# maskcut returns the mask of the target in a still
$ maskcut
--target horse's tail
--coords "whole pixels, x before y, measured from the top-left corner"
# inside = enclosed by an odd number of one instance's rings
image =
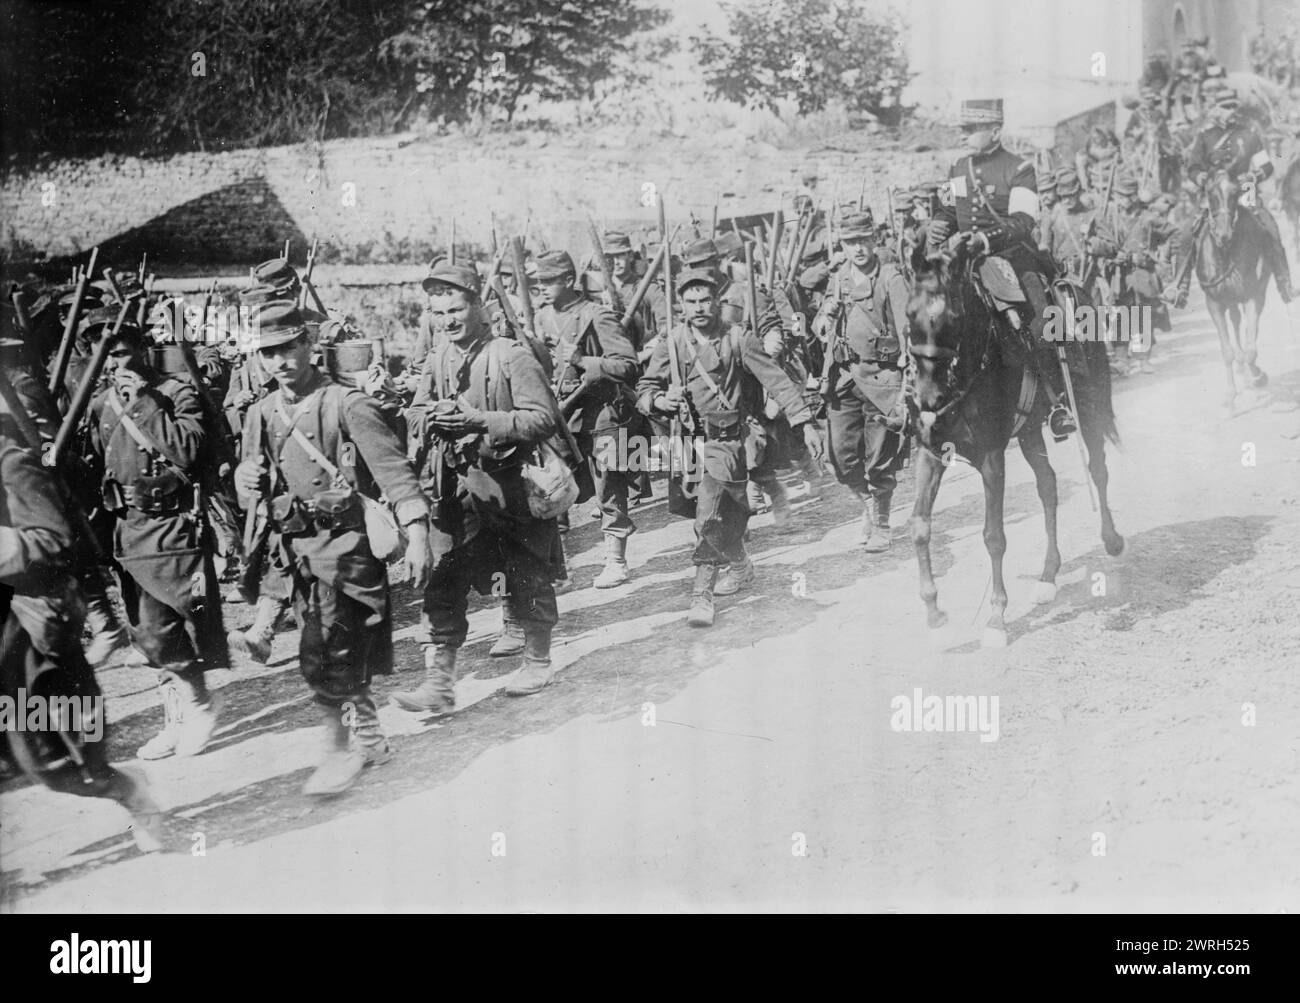
[[[1099,431],[1104,438],[1117,446],[1121,444],[1112,402],[1112,379],[1106,345],[1102,342],[1085,342],[1080,344],[1084,351],[1085,365],[1080,367],[1077,373],[1072,371],[1076,400],[1080,411],[1079,420],[1081,424]]]

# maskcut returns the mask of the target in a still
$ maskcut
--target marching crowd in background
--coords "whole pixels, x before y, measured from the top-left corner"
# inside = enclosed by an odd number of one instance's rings
[[[1221,171],[1242,187],[1242,205],[1267,239],[1269,265],[1283,301],[1291,299],[1290,271],[1276,225],[1256,190],[1275,170],[1260,110],[1232,91],[1203,43],[1192,43],[1175,70],[1155,59],[1122,136],[1096,129],[1074,163],[1053,168],[1001,145],[1002,101],[968,100],[961,111],[966,152],[947,177],[890,193],[886,219],[864,203],[830,198],[813,170],[778,213],[670,229],[661,203],[660,226],[646,233],[594,232],[590,255],[530,247],[512,237],[484,262],[436,258],[422,284],[427,301],[410,357],[398,367],[349,318],[327,311],[310,279],[283,257],[260,263],[238,295],[242,325],[222,344],[206,342],[207,304],[197,316],[150,292],[145,272],[94,271],[94,257],[69,287],[19,286],[5,305],[0,350],[4,687],[98,694],[93,668],[130,655],[158,670],[163,728],[137,751],[141,760],[199,755],[217,730],[221,702],[204,678],[237,655],[265,664],[275,634],[291,614],[297,624],[299,669],[320,707],[326,746],[304,792],[333,796],[392,754],[370,686],[394,670],[391,582],[404,580],[422,596],[423,679],[391,695],[396,706],[425,716],[453,713],[471,589],[500,602],[503,626],[488,655],[520,660],[505,692],[526,697],[549,684],[558,593],[574,588],[562,545],[572,519],[598,516],[606,554],[593,589],[627,584],[638,507],[664,489],[670,512],[695,521],[689,625],[711,626],[717,599],[754,587],[755,571],[746,547],[751,515],[770,510],[778,532],[792,525],[791,488],[825,484],[823,462],[863,505],[861,548],[870,555],[890,550],[895,482],[911,447],[908,331],[914,276],[921,265],[965,242],[1006,261],[1025,292],[1007,311],[1013,327],[1040,325],[1049,285],[1064,277],[1102,306],[1150,305],[1159,330],[1169,330],[1168,306],[1185,304],[1193,271],[1199,188]],[[140,772],[109,767],[103,747],[65,731],[29,737],[13,759],[58,790],[116,798],[135,813],[143,839],[158,821]],[[1076,429],[1050,346],[1039,364],[1057,440]],[[1109,344],[1115,376],[1150,372],[1153,339]],[[251,627],[230,631],[221,609],[239,601],[255,608]]]

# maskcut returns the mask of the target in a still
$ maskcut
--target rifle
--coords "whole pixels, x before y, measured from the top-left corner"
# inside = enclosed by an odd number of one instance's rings
[[[718,205],[715,201],[712,212],[712,216],[710,230],[710,240],[713,240],[717,236],[718,214]]]
[[[90,275],[94,270],[99,250],[98,245],[92,249],[89,265],[79,276],[72,306],[64,326],[64,330],[48,385],[51,394],[56,394],[63,381],[71,354],[78,319],[88,285]]]
[[[500,253],[498,243],[496,222],[494,211],[490,215],[490,226],[492,254],[494,258]]]
[[[1089,222],[1088,229],[1085,233],[1085,243],[1099,219],[1103,219],[1111,197],[1116,170],[1118,166],[1118,155],[1110,168],[1102,205],[1096,214]],[[1085,265],[1081,279],[1081,288],[1085,288],[1091,277],[1091,272],[1096,263],[1096,257],[1088,254],[1088,259]]]
[[[317,255],[319,240],[315,237],[309,251],[305,272],[302,277],[302,283],[303,290],[299,304],[300,309],[306,306],[306,297],[310,294],[320,314],[325,315],[327,311],[312,283],[312,277]]]
[[[282,256],[281,254],[282,260],[287,262],[289,261],[292,242],[292,238],[290,238],[285,240]]]
[[[142,287],[145,280],[146,272],[147,252],[143,252],[138,271],[138,281]]]
[[[759,333],[759,322],[757,306],[757,280],[754,268],[753,245],[747,244],[745,248],[746,256],[747,281],[746,294],[746,313],[754,335],[761,341]]]
[[[511,244],[513,267],[527,335],[533,340],[537,340],[535,317],[525,265],[523,238],[516,237],[512,239]]]
[[[114,276],[111,268],[107,267],[102,272],[104,278],[108,283],[115,298],[120,302],[123,300],[123,293]]]
[[[770,248],[766,263],[765,289],[770,292],[774,289],[777,278],[781,277],[782,253],[782,239],[784,232],[784,211],[780,209],[774,214]]]
[[[454,217],[451,222],[449,250],[448,251],[448,259],[450,265],[456,265],[456,221]]]
[[[681,226],[680,222],[674,229],[668,240],[663,241],[643,276],[625,310],[621,319],[621,324],[625,327],[630,323],[648,292],[661,267],[671,241],[676,238]],[[671,315],[667,321],[671,326]]]
[[[789,285],[800,257],[805,238],[806,228],[810,228],[810,222],[808,218],[811,213],[811,206],[801,211],[793,238],[791,242],[785,268],[785,284]]]
[[[865,196],[868,178],[865,174],[863,180],[858,201],[858,208],[859,212],[863,211],[865,207]]]
[[[213,438],[220,470],[221,466],[227,465],[232,473],[238,459],[230,442],[224,431],[228,426],[224,415],[211,398],[198,366],[191,342],[186,337],[185,320],[183,311],[181,325],[177,330],[176,339],[184,367],[197,392],[201,409]]]
[[[106,361],[110,344],[116,338],[125,322],[134,295],[123,301],[112,331],[96,344],[92,354],[90,363],[78,387],[53,443],[45,457],[46,465],[52,467],[58,466],[88,407]]]
[[[15,311],[15,320],[19,333],[26,343],[30,335],[30,319],[27,314],[23,294],[20,288],[16,284],[12,289],[11,298]]]
[[[617,314],[623,311],[622,297],[618,293],[611,265],[604,251],[599,233],[593,220],[587,215],[588,230],[596,260],[600,267],[605,286],[608,291],[613,311]]]

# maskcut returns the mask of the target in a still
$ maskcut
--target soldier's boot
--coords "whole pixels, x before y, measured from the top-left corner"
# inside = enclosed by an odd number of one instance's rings
[[[869,553],[880,553],[890,550],[892,543],[890,524],[890,516],[892,496],[882,494],[871,498],[867,509],[868,519],[864,526],[866,537],[864,541],[864,550]]]
[[[254,623],[245,631],[232,630],[228,633],[227,640],[231,651],[246,655],[259,664],[266,664],[270,657],[272,644],[276,630],[288,605],[288,601],[264,595],[259,597],[255,610]]]
[[[178,738],[180,725],[180,698],[176,685],[169,679],[160,684],[164,716],[164,725],[161,731],[137,750],[137,757],[143,760],[155,760],[165,758],[174,754]]]
[[[767,511],[767,505],[762,487],[756,481],[748,480],[746,487],[746,497],[750,514],[755,516]]]
[[[115,775],[108,794],[126,809],[132,817],[131,833],[138,849],[144,853],[157,852],[163,848],[163,811],[153,797],[143,771],[139,767],[126,766],[114,768]]]
[[[593,586],[598,589],[612,588],[626,583],[630,577],[626,558],[627,538],[605,534],[606,555],[604,569],[593,579]]]
[[[708,627],[714,624],[714,588],[719,570],[713,565],[697,565],[695,569],[695,579],[693,587],[691,603],[687,619],[689,625],[697,627]]]
[[[439,716],[453,712],[455,708],[455,689],[457,649],[444,644],[429,644],[424,646],[425,675],[421,684],[412,691],[394,691],[391,695],[392,702],[404,710],[431,714]]]
[[[188,757],[200,755],[210,742],[218,723],[219,699],[206,688],[202,667],[191,667],[178,672],[176,678],[176,688],[180,718],[174,753],[178,757]]]
[[[524,636],[522,627],[518,622],[511,619],[503,603],[502,607],[503,617],[503,630],[489,651],[489,656],[495,658],[508,657],[523,652]]]
[[[323,728],[323,758],[305,783],[302,791],[304,795],[318,797],[332,796],[344,793],[355,783],[366,763],[366,757],[362,750],[351,748],[351,729],[344,719],[347,712],[343,706],[324,706],[320,709]]]
[[[718,575],[712,590],[712,595],[723,597],[733,595],[742,590],[751,586],[756,578],[756,571],[752,561],[747,556],[742,563],[729,565]]]
[[[116,652],[131,647],[128,633],[115,614],[107,596],[103,593],[96,595],[88,595],[86,599],[87,608],[86,625],[90,630],[92,638],[85,651],[85,657],[92,667],[100,667]]]
[[[381,765],[389,761],[393,755],[392,746],[383,730],[378,714],[378,710],[368,686],[364,687],[358,699],[354,703],[354,715],[351,728],[351,745],[353,750],[361,752],[367,765]]]
[[[550,655],[551,625],[528,622],[523,625],[525,633],[525,645],[523,662],[519,670],[505,689],[506,695],[515,697],[536,694],[552,680],[554,672]]]
[[[773,517],[774,526],[779,529],[787,527],[790,523],[792,511],[787,490],[779,479],[774,478],[770,481],[762,482],[762,488],[770,498]]]

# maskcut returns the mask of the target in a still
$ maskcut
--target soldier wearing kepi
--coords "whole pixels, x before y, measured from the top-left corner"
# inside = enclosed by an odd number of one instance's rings
[[[714,618],[714,587],[720,566],[730,565],[737,588],[751,584],[756,573],[743,543],[750,512],[746,497],[747,474],[744,443],[748,416],[762,404],[758,383],[775,397],[791,427],[799,429],[810,452],[820,459],[824,445],[801,391],[764,349],[752,331],[724,323],[719,316],[715,276],[709,271],[685,270],[677,281],[684,319],[657,347],[637,386],[638,406],[644,414],[677,415],[686,407],[703,440],[691,445],[703,470],[697,494],[695,525],[697,543],[693,557],[696,571],[688,622],[694,626],[711,626]]]
[[[629,466],[618,441],[638,433],[643,424],[636,410],[634,386],[638,373],[637,353],[617,319],[609,310],[575,291],[576,270],[570,256],[561,250],[543,253],[538,262],[539,297],[543,305],[537,312],[537,329],[554,347],[557,393],[563,413],[583,455],[595,459],[602,531],[606,546],[605,567],[592,583],[597,588],[616,587],[629,579],[626,555],[627,541],[636,528],[629,514],[629,493],[638,476]]]
[[[205,426],[197,389],[188,381],[161,376],[146,363],[142,330],[124,325],[108,347],[108,386],[89,407],[89,445],[95,460],[103,466],[103,508],[116,517],[114,556],[122,570],[121,581],[133,643],[158,671],[165,715],[164,729],[137,752],[142,759],[197,755],[205,749],[217,724],[217,710],[205,684],[205,671],[228,666],[210,527],[206,523],[200,462],[204,458]]]
[[[1199,132],[1187,157],[1187,171],[1190,183],[1198,192],[1203,189],[1212,172],[1223,170],[1244,189],[1241,197],[1242,217],[1250,221],[1263,237],[1265,259],[1274,276],[1279,294],[1284,303],[1290,303],[1294,295],[1290,278],[1290,268],[1275,220],[1259,196],[1258,185],[1273,175],[1274,169],[1267,147],[1257,126],[1239,116],[1240,101],[1230,92],[1220,98],[1210,114],[1210,124]],[[1180,308],[1185,306],[1195,262],[1195,237],[1200,222],[1186,228],[1180,237],[1183,258],[1175,288],[1167,296]]]
[[[264,497],[276,535],[274,559],[292,584],[295,609],[301,628],[299,667],[320,706],[325,738],[324,758],[304,786],[304,794],[320,796],[342,793],[352,785],[366,765],[386,761],[392,754],[369,689],[373,676],[393,671],[392,627],[387,569],[375,549],[386,551],[368,521],[362,495],[373,498],[381,491],[409,537],[404,558],[415,588],[422,588],[429,572],[428,505],[396,437],[386,425],[375,401],[360,391],[334,383],[310,362],[313,350],[302,312],[290,301],[267,303],[254,318],[262,364],[279,385],[276,392],[257,403],[248,413],[236,486],[250,505]]]
[[[541,366],[531,352],[513,340],[492,337],[481,300],[478,274],[473,269],[443,262],[435,265],[427,282],[430,314],[441,335],[424,364],[422,380],[407,416],[421,481],[434,499],[432,542],[433,569],[424,595],[425,677],[418,689],[393,693],[393,702],[407,710],[445,715],[455,709],[456,656],[466,637],[469,588],[488,596],[505,576],[507,625],[515,624],[523,636],[523,663],[506,692],[516,697],[539,692],[551,680],[550,636],[558,615],[553,581],[563,562],[556,519],[533,516],[521,467],[537,445],[551,438],[561,426],[557,404]]]
[[[1000,143],[1003,114],[1001,99],[966,101],[962,103],[962,128],[969,153],[956,162],[950,172],[945,202],[930,223],[927,238],[927,255],[939,254],[950,237],[971,242],[987,255],[995,278],[1009,265],[1027,302],[1003,307],[1008,323],[1019,332],[1027,328],[1034,362],[1043,385],[1050,387],[1055,402],[1047,420],[1053,436],[1060,441],[1077,428],[1067,406],[1064,382],[1054,347],[1041,338],[1049,285],[1055,271],[1050,258],[1039,252],[1031,237],[1039,213],[1034,164],[1005,149]],[[1006,276],[1008,286],[1018,284]]]
[[[907,329],[908,285],[896,265],[880,260],[875,249],[875,233],[870,212],[846,217],[840,235],[848,259],[831,274],[826,297],[812,326],[828,343],[825,390],[827,403],[828,452],[837,477],[865,504],[862,540],[868,552],[883,552],[891,546],[889,522],[897,469],[901,461],[903,410],[903,371],[907,357],[902,340]]]

